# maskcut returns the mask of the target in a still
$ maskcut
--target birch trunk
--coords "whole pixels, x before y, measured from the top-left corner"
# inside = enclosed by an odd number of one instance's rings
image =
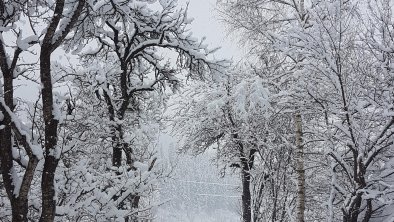
[[[296,161],[297,183],[297,203],[296,207],[297,211],[296,222],[305,222],[305,198],[306,200],[305,193],[306,192],[305,185],[305,179],[304,156],[303,138],[302,123],[302,119],[301,114],[298,109],[295,113],[294,117],[296,132]],[[301,26],[304,26],[306,21],[306,17],[304,0],[299,0],[299,8],[300,18],[302,22]]]
[[[296,161],[295,165],[297,176],[297,203],[296,207],[297,211],[296,221],[299,222],[303,222],[305,221],[304,217],[305,211],[305,180],[304,157],[304,152],[302,136],[303,136],[302,127],[302,120],[301,115],[299,111],[297,111],[294,117],[295,122],[296,134]]]

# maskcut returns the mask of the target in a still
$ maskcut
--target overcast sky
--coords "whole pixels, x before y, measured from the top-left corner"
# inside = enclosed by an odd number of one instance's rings
[[[195,19],[191,25],[191,30],[195,37],[201,38],[205,36],[207,38],[205,43],[209,44],[210,48],[221,47],[221,48],[216,54],[222,58],[231,59],[231,58],[238,59],[240,58],[240,50],[237,49],[237,43],[234,37],[227,37],[227,31],[224,25],[220,20],[219,14],[215,9],[217,0],[178,0],[181,5],[185,5],[187,1],[189,4],[188,16]]]

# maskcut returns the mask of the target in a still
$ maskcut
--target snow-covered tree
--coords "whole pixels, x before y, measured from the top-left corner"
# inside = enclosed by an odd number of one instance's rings
[[[250,44],[258,47],[255,51],[262,59],[275,55],[284,60],[278,67],[291,67],[278,74],[276,79],[282,79],[285,75],[296,77],[297,81],[287,81],[287,88],[281,83],[279,90],[291,96],[286,106],[300,109],[303,121],[303,148],[314,146],[313,152],[319,154],[321,160],[326,153],[330,164],[319,164],[324,176],[331,174],[331,180],[322,178],[321,181],[330,181],[331,193],[327,196],[326,189],[320,190],[312,186],[306,192],[312,192],[312,196],[322,195],[320,199],[326,199],[327,215],[328,220],[361,221],[381,220],[388,215],[391,195],[382,195],[390,190],[388,179],[391,171],[392,121],[389,102],[392,94],[390,71],[391,45],[391,1],[337,1],[312,1],[305,4],[301,1],[231,1],[228,12],[232,17],[227,17],[232,27],[241,29],[252,38]],[[311,214],[316,208],[308,204],[312,199],[306,200],[305,220],[312,220]],[[308,178],[308,169],[306,181],[310,183],[312,178]],[[300,216],[297,221],[304,221]],[[274,49],[265,51],[268,47]],[[273,79],[272,84],[278,83]]]
[[[135,218],[150,218],[149,210],[154,204],[140,203],[151,193],[158,181],[164,174],[158,163],[155,153],[155,143],[159,131],[162,106],[166,99],[166,92],[170,89],[176,90],[179,86],[178,76],[201,79],[220,71],[227,62],[207,59],[216,50],[209,50],[205,44],[192,36],[187,29],[191,21],[187,16],[186,9],[178,8],[176,1],[140,1],[104,2],[94,7],[95,12],[90,16],[96,26],[91,31],[85,33],[90,48],[66,48],[78,53],[83,67],[59,68],[67,75],[74,76],[70,98],[72,109],[71,118],[78,117],[70,121],[71,131],[65,124],[65,131],[75,137],[75,141],[90,150],[103,162],[108,163],[105,159],[111,160],[112,166],[88,172],[93,175],[108,174],[108,178],[102,178],[93,186],[89,186],[89,193],[79,200],[81,204],[73,210],[75,215],[85,214],[89,217],[104,221],[114,218],[129,220]],[[79,159],[80,146],[70,153],[69,159]],[[79,166],[72,171],[83,175],[85,171]],[[83,178],[78,186],[84,186],[92,183]],[[101,165],[93,162],[86,164],[95,169],[94,165]],[[70,144],[65,134],[63,142]],[[62,209],[70,209],[71,202]],[[86,205],[93,209],[86,213]],[[90,204],[93,199],[101,204]],[[62,190],[67,199],[67,190]],[[94,198],[103,195],[107,198]],[[92,109],[96,115],[92,117]],[[70,215],[65,211],[63,215]],[[141,174],[143,168],[146,172]],[[80,131],[85,128],[86,132]]]
[[[1,60],[0,62],[1,68],[0,111],[0,138],[1,166],[2,178],[7,195],[11,205],[12,217],[16,221],[27,221],[28,195],[33,175],[38,162],[42,157],[42,151],[33,146],[30,140],[26,140],[26,132],[20,127],[14,114],[16,104],[14,102],[14,78],[22,73],[17,65],[20,54],[24,51],[27,50],[36,38],[23,40],[21,31],[15,36],[21,45],[15,45],[14,49],[10,49],[10,53],[6,51],[6,43],[3,38],[3,32],[10,30],[23,14],[22,8],[26,1],[21,3],[13,2],[8,2],[0,1],[1,17],[1,26],[5,30],[1,32],[0,53]],[[13,153],[17,153],[14,143],[14,135],[15,135],[16,141],[24,145],[25,155],[29,155],[29,160],[24,156],[20,158],[15,158],[23,161],[14,161],[14,157]],[[19,177],[18,172],[21,167],[23,178]],[[12,59],[8,54],[13,54]]]
[[[18,221],[37,220],[40,214],[40,221],[54,221],[56,215],[71,220],[83,220],[92,219],[104,221],[117,218],[128,220],[137,215],[142,217],[147,216],[142,208],[150,206],[149,198],[144,199],[154,188],[155,181],[163,175],[154,150],[154,139],[159,131],[160,107],[164,100],[160,94],[169,86],[176,88],[178,83],[175,75],[187,70],[187,77],[200,78],[207,74],[219,71],[223,62],[206,59],[214,50],[208,50],[206,44],[192,37],[187,28],[192,19],[187,18],[186,9],[177,9],[177,1],[78,1],[58,0],[53,2],[43,1],[0,1],[1,23],[0,55],[1,77],[1,168],[4,185],[12,210],[12,220]],[[15,79],[23,77],[41,85],[38,102],[25,105],[33,109],[21,112],[22,107],[16,107],[14,93]],[[91,67],[71,67],[71,71],[64,68],[64,64],[55,63],[51,55],[63,46],[66,52],[80,53],[80,64]],[[31,52],[33,60],[39,59],[38,63],[24,63],[22,55]],[[163,60],[166,53],[177,55],[177,60],[167,62]],[[108,167],[106,158],[113,159]],[[153,97],[151,91],[159,92]],[[112,154],[107,150],[112,146]],[[29,202],[29,192],[33,201]]]
[[[144,140],[144,136],[138,134],[138,129],[143,129],[147,123],[158,123],[160,112],[156,115],[158,108],[160,97],[168,88],[177,89],[179,84],[178,75],[185,73],[188,78],[202,78],[209,73],[219,72],[225,61],[211,61],[207,57],[216,50],[209,50],[203,42],[196,39],[187,30],[188,25],[191,21],[187,16],[186,9],[177,9],[177,1],[152,1],[146,2],[131,1],[122,3],[107,2],[97,7],[97,28],[88,35],[96,49],[82,50],[81,57],[85,66],[93,66],[86,71],[90,73],[89,79],[83,81],[92,87],[91,96],[94,96],[106,106],[105,117],[109,119],[105,123],[110,132],[107,138],[111,138],[112,145],[112,164],[114,168],[124,169],[130,173],[136,171],[136,164],[141,161],[154,168],[155,160],[145,157],[147,148],[138,143]],[[144,193],[143,188],[132,190],[125,197],[132,199],[131,203],[127,203],[119,199],[119,209],[130,207],[135,210],[139,207],[139,198]],[[167,55],[176,55],[176,61],[170,60]],[[149,142],[149,138],[145,143]]]
[[[31,184],[39,161],[43,160],[43,169],[41,181],[42,201],[41,217],[40,221],[53,221],[55,214],[55,196],[54,177],[60,153],[57,148],[57,133],[59,121],[56,111],[57,109],[53,91],[51,67],[51,55],[63,42],[67,36],[77,25],[84,10],[86,2],[82,0],[72,2],[59,0],[55,2],[37,1],[0,1],[1,23],[1,60],[2,78],[1,103],[1,153],[2,175],[9,200],[11,204],[13,221],[27,221],[28,205],[28,196],[31,189]],[[26,66],[35,66],[40,75],[39,81],[42,86],[41,94],[44,125],[44,131],[42,137],[38,138],[30,128],[22,123],[15,111],[14,81],[27,71]],[[40,51],[34,49],[40,59],[39,63],[34,64],[21,62],[21,54],[31,49],[32,45],[38,43]]]
[[[221,81],[211,85],[201,84],[193,85],[191,89],[178,98],[175,103],[179,106],[174,116],[174,129],[181,138],[181,150],[197,155],[212,149],[216,152],[217,160],[222,163],[224,168],[235,168],[241,177],[242,183],[242,216],[243,220],[248,222],[252,220],[252,193],[250,189],[252,177],[251,173],[257,157],[258,151],[264,144],[263,140],[266,126],[266,122],[270,108],[270,99],[268,90],[263,85],[260,78],[242,70],[234,70]]]
[[[251,54],[256,55],[262,59],[265,57],[276,56],[283,62],[282,67],[283,72],[279,73],[274,81],[277,85],[278,79],[283,82],[279,82],[281,94],[287,95],[287,104],[283,107],[287,111],[292,111],[293,130],[294,138],[289,141],[293,145],[289,148],[294,149],[294,159],[292,162],[295,168],[295,173],[297,177],[296,216],[296,221],[304,221],[305,217],[306,192],[305,183],[305,160],[304,139],[303,127],[306,114],[304,99],[299,97],[303,92],[303,78],[302,74],[304,70],[302,63],[304,55],[291,52],[288,44],[298,41],[296,38],[292,38],[291,32],[295,29],[300,30],[307,29],[309,25],[309,17],[304,0],[296,1],[278,1],[264,0],[262,1],[222,1],[222,12],[223,18],[230,26],[230,28],[242,32],[243,36],[249,40],[243,45],[252,47]]]
[[[209,50],[205,44],[191,36],[187,29],[188,25],[191,21],[188,17],[185,9],[177,9],[177,1],[142,1],[108,2],[97,7],[97,28],[90,34],[97,45],[96,49],[82,52],[84,58],[88,60],[98,58],[113,64],[113,71],[96,77],[98,82],[97,88],[99,96],[103,97],[107,106],[110,120],[114,122],[113,135],[113,166],[120,166],[122,162],[122,152],[129,153],[132,149],[123,140],[121,121],[125,118],[127,112],[138,106],[134,103],[141,92],[161,90],[167,85],[177,87],[178,82],[176,75],[182,68],[188,68],[189,72],[186,76],[193,77],[200,77],[210,71],[218,71],[221,67],[219,61],[208,61],[207,56],[216,50]],[[178,57],[175,65],[169,62],[162,62],[166,59],[162,54],[172,52]],[[109,87],[113,87],[112,91]]]

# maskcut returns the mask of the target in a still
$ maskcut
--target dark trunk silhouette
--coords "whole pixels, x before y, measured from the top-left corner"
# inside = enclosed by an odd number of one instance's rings
[[[54,179],[59,160],[60,155],[56,149],[58,138],[57,130],[59,122],[53,114],[54,107],[52,78],[51,73],[51,53],[60,46],[67,35],[75,25],[85,5],[85,0],[79,0],[76,4],[78,5],[67,25],[60,35],[54,40],[55,33],[60,22],[63,16],[63,12],[65,5],[65,0],[57,0],[53,16],[41,45],[40,60],[40,76],[42,87],[42,95],[43,115],[45,130],[45,159],[41,182],[42,200],[42,211],[40,219],[40,222],[49,222],[54,221],[55,217],[56,209]]]
[[[242,216],[243,222],[251,222],[251,195],[250,188],[251,178],[250,171],[248,165],[248,163],[243,161],[242,166],[243,164],[241,175],[242,173]]]

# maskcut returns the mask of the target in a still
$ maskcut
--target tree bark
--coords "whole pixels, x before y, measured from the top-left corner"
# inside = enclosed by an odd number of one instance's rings
[[[4,181],[4,185],[9,199],[11,203],[12,209],[12,214],[14,219],[14,215],[18,215],[19,212],[13,212],[17,210],[13,205],[13,203],[15,198],[14,193],[14,187],[12,177],[11,178],[13,165],[12,148],[13,144],[12,142],[11,119],[10,115],[5,115],[6,110],[1,109],[4,117],[2,121],[0,121],[0,125],[4,127],[4,128],[0,130],[0,148],[2,175]],[[13,85],[12,78],[9,78],[7,74],[3,72],[4,80],[4,101],[6,105],[12,109],[13,91]]]
[[[114,130],[114,134],[112,136],[113,150],[112,161],[112,165],[116,167],[120,167],[122,163],[122,152],[123,146],[122,137],[122,127],[121,125],[117,125]]]
[[[7,194],[9,199],[11,203],[12,219],[13,222],[27,222],[28,204],[28,199],[14,193],[15,187],[13,183],[12,176],[13,163],[12,150],[13,144],[12,125],[12,120],[11,116],[4,113],[8,112],[4,109],[0,110],[3,112],[4,118],[0,125],[4,125],[4,129],[0,133],[1,136],[0,141],[1,160],[2,174]],[[12,113],[13,110],[13,78],[10,72],[6,73],[3,72],[4,80],[4,93],[5,105],[9,108]],[[30,172],[25,172],[26,174]],[[29,186],[27,189],[31,188]]]
[[[303,137],[302,126],[302,120],[301,115],[299,111],[296,111],[294,117],[296,132],[296,161],[297,183],[297,207],[296,205],[297,212],[296,221],[299,222],[303,222],[305,221],[304,217],[305,211],[305,180],[304,157],[304,153],[303,142],[302,135]]]
[[[10,65],[7,61],[8,59],[5,50],[3,42],[0,42],[0,61],[1,71],[3,75],[4,82],[3,89],[4,104],[0,104],[0,111],[3,115],[3,119],[0,121],[0,125],[4,126],[4,128],[0,130],[0,145],[1,171],[6,192],[11,204],[12,218],[12,222],[21,221],[28,221],[27,215],[28,213],[28,193],[30,189],[32,180],[38,160],[31,152],[31,147],[27,146],[26,136],[22,136],[20,132],[15,132],[15,139],[18,139],[24,147],[29,157],[29,160],[24,173],[19,190],[15,192],[15,186],[12,178],[14,165],[13,161],[12,150],[14,145],[13,138],[14,140],[13,127],[15,127],[11,114],[14,110],[14,90],[13,81],[14,77],[13,74],[17,65],[17,61],[22,50],[18,47],[14,52],[14,56]],[[1,0],[1,5],[5,4]]]
[[[14,136],[12,132],[13,122],[11,115],[7,112],[13,112],[13,74],[13,69],[7,71],[3,71],[4,83],[4,105],[0,104],[0,110],[3,114],[4,117],[0,124],[5,126],[0,132],[1,170],[7,195],[11,203],[12,219],[13,222],[23,222],[28,221],[27,215],[28,211],[28,193],[30,189],[31,183],[38,161],[38,160],[30,151],[30,147],[26,147],[26,138],[20,138],[21,142],[24,143],[25,149],[29,156],[29,160],[22,181],[21,185],[17,193],[15,193],[15,188],[12,177],[12,171],[14,167],[12,154],[13,142],[13,138]]]
[[[63,15],[63,11],[65,6],[65,0],[57,0],[53,16],[43,40],[41,47],[40,58],[40,76],[42,87],[43,116],[45,127],[45,160],[41,183],[42,197],[42,213],[40,218],[40,222],[50,222],[55,220],[56,207],[54,179],[59,160],[60,153],[57,153],[56,148],[58,139],[58,135],[57,133],[59,121],[53,114],[54,107],[53,96],[53,88],[51,74],[51,60],[50,60],[52,52],[61,45],[67,35],[75,25],[85,5],[85,0],[76,1],[77,7],[69,22],[56,39],[54,37],[58,26]]]
[[[40,222],[49,222],[54,221],[55,217],[56,207],[54,179],[55,174],[58,163],[58,160],[55,153],[57,142],[57,136],[58,120],[54,118],[53,113],[54,104],[53,103],[53,88],[51,74],[51,62],[50,60],[52,52],[56,49],[52,43],[55,32],[63,13],[64,4],[64,0],[58,0],[56,3],[54,14],[51,22],[48,27],[48,29],[41,46],[40,59],[40,75],[42,87],[43,116],[45,127],[45,140],[44,144],[45,148],[45,159],[41,182],[42,200],[42,211],[40,219]]]
[[[248,164],[246,160],[243,160],[242,166],[243,165],[241,174],[242,178],[242,216],[243,222],[251,222],[252,215],[251,214],[251,196],[250,187],[251,179],[250,170]]]
[[[40,65],[41,82],[43,87],[42,92],[43,111],[45,126],[45,160],[41,183],[42,195],[42,212],[40,220],[41,222],[54,221],[56,207],[54,181],[55,172],[58,164],[58,159],[55,152],[58,138],[57,132],[58,124],[58,120],[54,118],[53,113],[54,106],[53,103],[53,93],[50,63],[51,65],[50,58],[52,52],[51,48],[51,44],[43,44],[41,48]]]

